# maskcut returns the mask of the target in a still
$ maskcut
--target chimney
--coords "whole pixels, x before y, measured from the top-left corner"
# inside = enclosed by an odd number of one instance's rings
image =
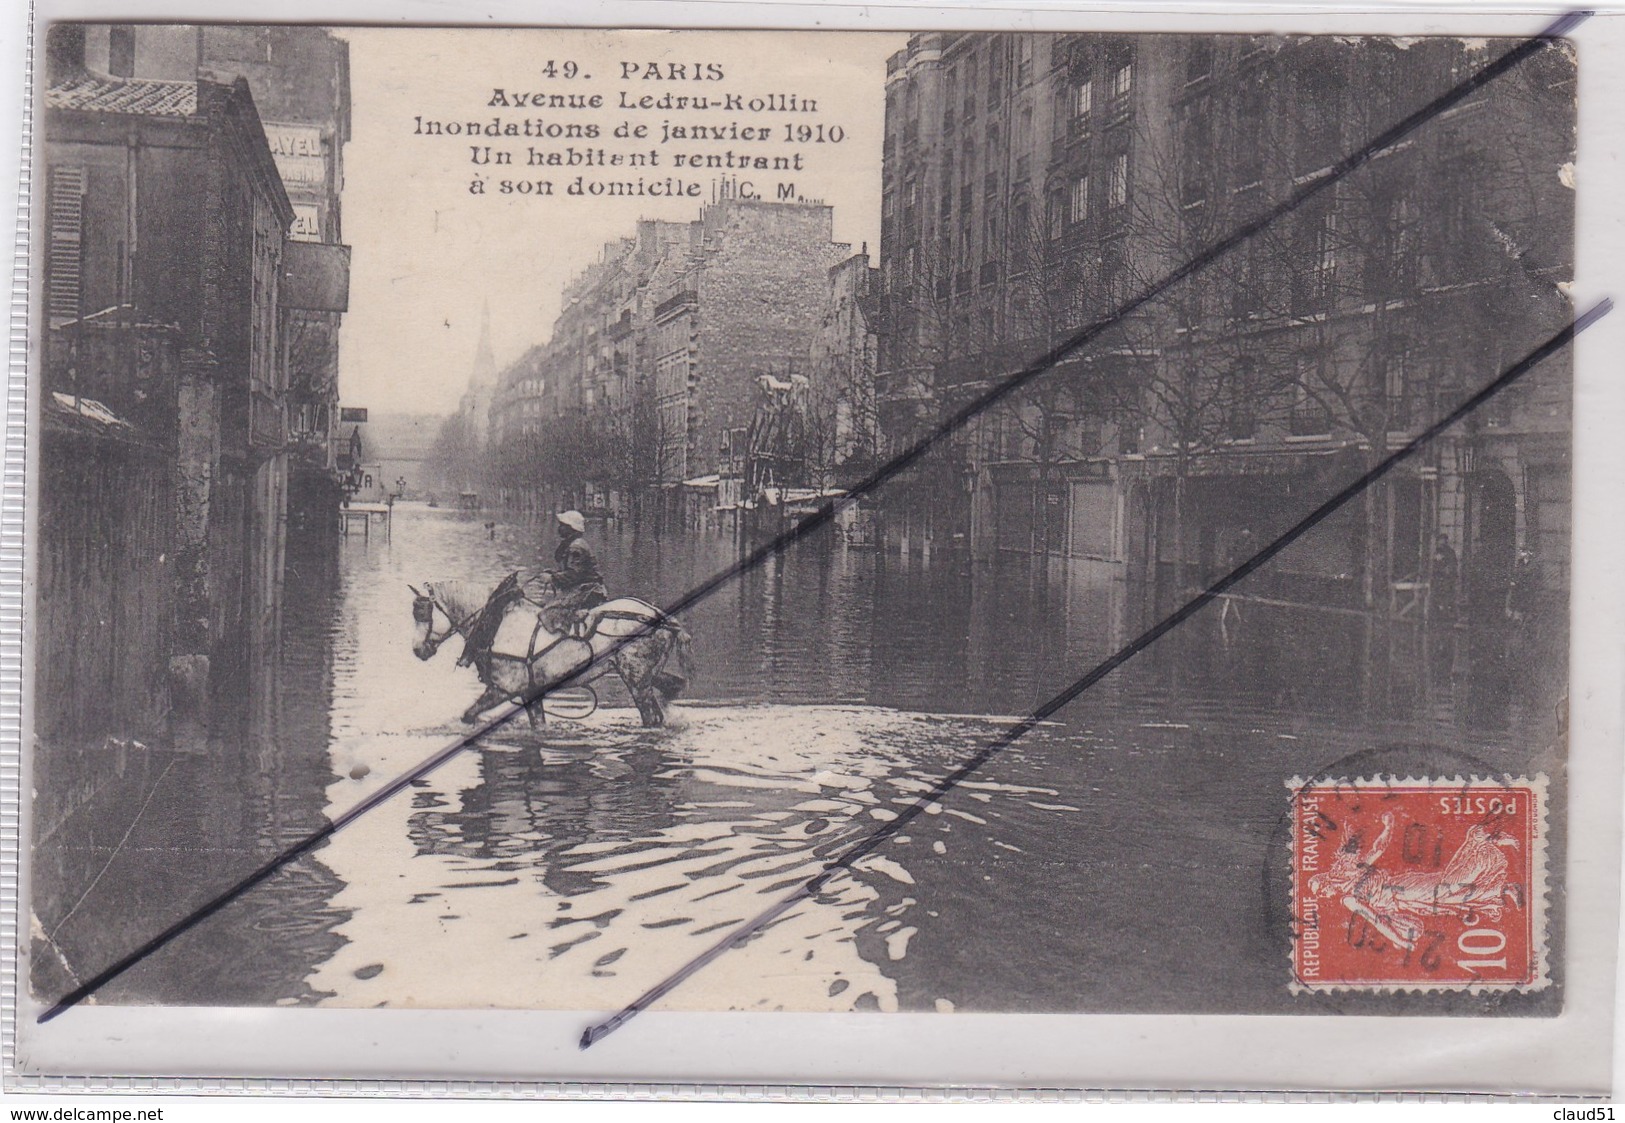
[[[47,85],[53,85],[85,72],[86,28],[83,24],[57,23],[49,26],[47,30],[47,44],[46,75]]]

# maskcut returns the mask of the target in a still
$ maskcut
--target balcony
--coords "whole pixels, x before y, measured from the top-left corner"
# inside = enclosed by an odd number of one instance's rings
[[[979,353],[947,360],[936,366],[936,385],[946,388],[1004,377],[1024,369],[1034,356],[1033,349],[1015,345],[1007,345],[989,349]]]
[[[697,306],[697,292],[693,290],[683,290],[662,302],[655,309],[654,317],[658,322],[671,318]]]

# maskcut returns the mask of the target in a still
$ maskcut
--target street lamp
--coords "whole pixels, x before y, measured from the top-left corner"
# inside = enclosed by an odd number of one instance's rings
[[[362,490],[364,475],[359,465],[354,465],[341,477],[341,485],[344,495],[343,503],[345,507],[349,506],[351,500]]]

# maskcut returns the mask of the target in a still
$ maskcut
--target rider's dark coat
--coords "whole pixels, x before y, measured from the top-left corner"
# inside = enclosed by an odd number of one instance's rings
[[[548,626],[555,632],[568,631],[579,614],[609,599],[596,559],[588,545],[578,534],[560,541],[553,557],[559,568],[548,572],[553,592],[547,599]],[[467,630],[464,651],[459,661],[460,666],[474,665],[483,675],[488,671],[492,645],[501,623],[509,607],[527,595],[516,574],[510,574],[496,589]]]
[[[559,568],[552,571],[553,585],[561,593],[573,593],[584,586],[596,586],[600,594],[604,593],[602,576],[595,556],[583,537],[578,534],[560,541],[554,552],[554,561]]]
[[[607,600],[607,593],[597,561],[590,547],[578,533],[560,540],[554,552],[556,568],[549,573],[555,594],[548,607],[550,615],[549,626],[555,630],[566,630],[577,615]]]

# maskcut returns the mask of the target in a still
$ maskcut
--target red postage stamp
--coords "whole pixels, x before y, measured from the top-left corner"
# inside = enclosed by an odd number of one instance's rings
[[[1513,780],[1381,778],[1325,783],[1287,782],[1292,791],[1293,989],[1298,990],[1534,990],[1546,985],[1545,899],[1546,778]]]

